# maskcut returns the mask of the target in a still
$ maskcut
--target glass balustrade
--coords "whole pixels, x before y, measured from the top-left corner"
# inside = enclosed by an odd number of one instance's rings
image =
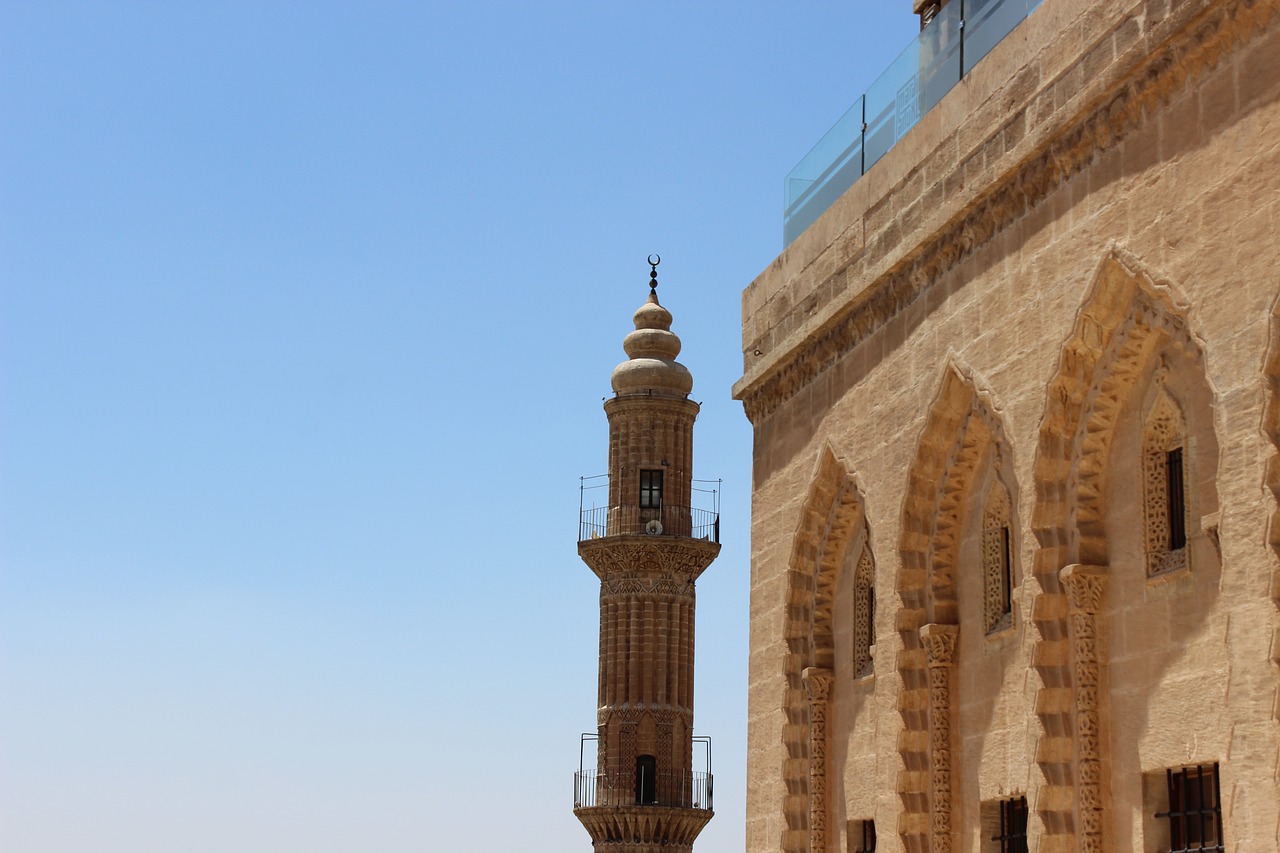
[[[784,179],[784,245],[789,245],[910,130],[966,73],[1040,4],[1041,0],[953,0],[920,33]]]

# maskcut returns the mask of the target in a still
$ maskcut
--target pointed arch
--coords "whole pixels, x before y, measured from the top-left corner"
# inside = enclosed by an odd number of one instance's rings
[[[1104,822],[1101,780],[1104,774],[1099,702],[1106,700],[1099,673],[1106,663],[1097,659],[1098,643],[1092,632],[1105,622],[1099,616],[1108,560],[1105,506],[1111,447],[1122,408],[1129,404],[1139,378],[1150,375],[1156,360],[1171,356],[1207,385],[1203,345],[1190,329],[1186,309],[1174,299],[1170,286],[1148,274],[1133,256],[1114,248],[1100,262],[1048,388],[1033,470],[1036,501],[1031,525],[1038,544],[1033,568],[1040,588],[1031,613],[1039,632],[1034,658],[1042,683],[1036,703],[1042,731],[1036,756],[1044,781],[1036,806],[1048,844],[1057,846],[1049,837],[1076,836],[1079,851],[1104,850]]]
[[[785,693],[786,724],[784,728],[786,800],[784,804],[785,827],[782,848],[787,853],[801,853],[825,849],[827,805],[826,801],[825,708],[835,659],[834,612],[838,574],[850,546],[866,527],[864,498],[851,471],[828,445],[821,451],[794,534],[787,578]]]
[[[958,616],[956,569],[962,528],[972,502],[975,485],[988,465],[1013,459],[1003,425],[987,392],[980,392],[970,376],[952,361],[944,370],[939,392],[931,406],[910,471],[903,510],[899,548],[902,563],[896,584],[901,603],[897,621],[904,649],[897,662],[902,694],[899,706],[905,730],[899,744],[904,770],[897,783],[904,813],[901,829],[903,843],[910,853],[948,851],[952,845],[951,805],[952,767],[950,670],[953,664]],[[984,501],[979,497],[976,511],[981,512]]]

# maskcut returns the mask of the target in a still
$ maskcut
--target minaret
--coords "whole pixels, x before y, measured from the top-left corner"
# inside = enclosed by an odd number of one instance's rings
[[[660,305],[656,293],[658,260],[652,255],[649,298],[634,314],[634,327],[622,344],[628,358],[611,373],[614,396],[603,405],[609,422],[608,507],[582,510],[578,552],[601,581],[596,769],[580,768],[575,781],[575,813],[591,836],[595,853],[687,853],[713,814],[709,738],[695,739],[706,744],[705,766],[695,771],[693,719],[695,580],[720,552],[717,511],[692,509],[692,430],[700,405],[689,398],[693,376],[675,360],[682,344],[670,328],[673,316]]]

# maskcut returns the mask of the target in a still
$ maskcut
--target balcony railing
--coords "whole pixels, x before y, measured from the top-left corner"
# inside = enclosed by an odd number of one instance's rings
[[[574,774],[574,809],[601,806],[657,806],[695,809],[711,811],[713,807],[713,777],[710,772],[684,771],[655,772],[654,778],[645,778],[638,772],[603,774],[596,771],[580,771]]]
[[[952,0],[921,32],[786,177],[784,191],[784,246],[798,237],[927,113],[966,73],[1040,4],[1041,0]]]
[[[619,535],[676,536],[706,540],[715,543],[719,543],[719,515],[717,511],[687,507],[664,505],[656,508],[632,506],[600,507],[580,510],[579,541]]]
[[[693,500],[702,503],[700,507],[678,506],[665,503],[652,507],[629,504],[613,506],[587,506],[597,500],[607,501],[609,493],[609,475],[581,477],[579,542],[622,534],[695,538],[720,543],[719,504],[720,480],[692,480],[690,493]]]

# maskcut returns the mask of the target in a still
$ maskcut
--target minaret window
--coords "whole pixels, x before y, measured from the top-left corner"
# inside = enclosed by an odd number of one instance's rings
[[[657,802],[656,779],[656,758],[651,755],[639,755],[636,760],[635,794],[637,804],[653,804]]]
[[[640,470],[640,507],[656,509],[662,507],[663,474],[662,470]]]

